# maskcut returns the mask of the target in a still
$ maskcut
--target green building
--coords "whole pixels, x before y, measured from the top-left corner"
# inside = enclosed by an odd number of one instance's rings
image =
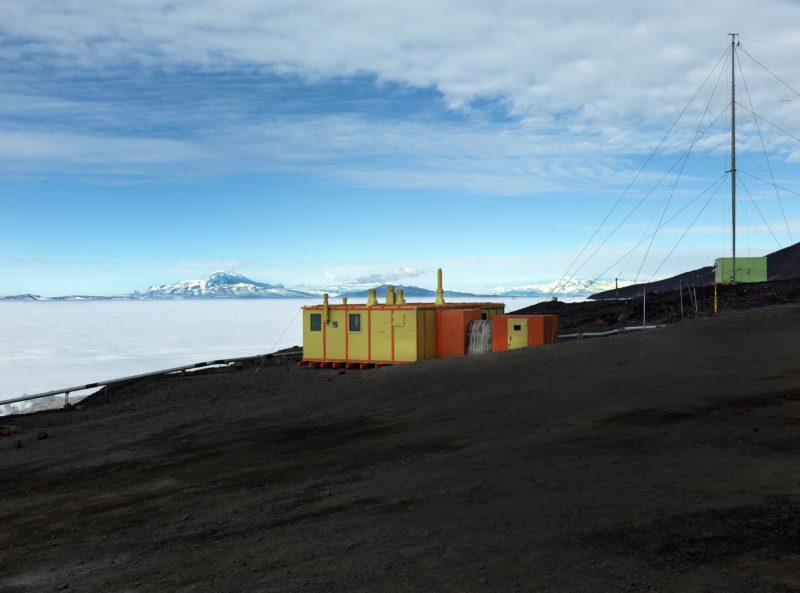
[[[767,262],[767,257],[736,257],[736,282],[766,282],[768,279]],[[719,284],[724,283],[729,283],[733,281],[733,258],[726,257],[716,259],[715,264],[715,282]]]

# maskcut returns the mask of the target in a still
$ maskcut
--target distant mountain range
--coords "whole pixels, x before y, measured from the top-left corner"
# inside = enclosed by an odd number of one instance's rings
[[[190,280],[173,284],[159,285],[137,290],[130,295],[131,298],[140,299],[183,298],[203,297],[208,298],[303,298],[313,296],[308,293],[286,288],[281,284],[270,284],[254,281],[242,275],[221,271],[217,271],[203,278],[196,280]]]
[[[79,301],[102,300],[125,300],[130,297],[125,296],[103,296],[81,295],[72,295],[52,297],[45,297],[33,294],[24,294],[20,295],[0,296],[0,301]]]
[[[369,289],[376,289],[379,298],[385,298],[388,285],[351,284],[323,287],[302,286],[288,288],[281,284],[271,284],[255,281],[240,274],[218,271],[201,278],[170,284],[152,286],[136,290],[128,294],[113,296],[74,295],[51,297],[28,294],[0,297],[3,301],[76,301],[99,300],[124,300],[218,298],[319,298],[324,292],[332,297],[367,298]],[[475,292],[445,291],[445,297],[524,297],[545,298],[550,295],[556,282],[545,284],[516,287],[505,287]],[[434,298],[436,291],[415,286],[394,285],[396,290],[402,289],[406,298]],[[581,281],[575,280],[559,293],[574,296],[583,296]],[[599,285],[593,284],[594,290]]]
[[[421,297],[434,298],[437,291],[414,286],[394,285],[395,291],[403,289],[404,297]],[[367,298],[369,289],[364,289],[346,292],[344,291],[335,296],[353,298]],[[445,291],[445,296],[458,297],[473,297],[480,296],[472,293],[451,291]],[[378,298],[385,298],[389,285],[383,284],[378,286],[374,287]]]

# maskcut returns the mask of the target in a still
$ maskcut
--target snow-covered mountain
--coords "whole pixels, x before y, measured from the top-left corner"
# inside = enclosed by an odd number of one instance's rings
[[[302,298],[312,296],[307,293],[287,288],[280,284],[270,284],[254,281],[242,275],[223,271],[218,271],[199,279],[186,281],[173,284],[159,285],[137,290],[127,296],[134,298],[142,299],[153,298],[230,298],[234,297],[267,298]]]
[[[415,286],[393,285],[395,290],[403,290],[405,298],[422,298],[431,299],[435,298],[436,291]],[[375,289],[378,298],[381,299],[385,298],[388,288],[387,283],[375,286],[371,286],[367,289],[360,289],[345,291],[336,296],[345,296],[351,298],[367,298],[369,289]],[[444,290],[445,297],[465,297],[478,296],[476,294]]]
[[[39,295],[31,294],[22,294],[18,295],[0,296],[0,300],[17,301],[34,301],[49,300]]]
[[[128,294],[116,296],[99,296],[77,295],[46,297],[33,294],[25,294],[0,297],[4,301],[103,300],[134,299],[203,298],[320,298],[323,293],[327,293],[332,297],[366,298],[368,289],[377,289],[379,298],[385,298],[386,285],[352,283],[324,286],[301,285],[294,287],[258,282],[239,274],[222,271],[217,271],[202,278],[140,289]],[[548,298],[559,281],[546,283],[473,289],[467,292],[445,291],[445,297],[466,297],[479,296],[499,298],[506,297],[525,297]],[[565,283],[557,295],[579,297],[614,288],[614,280],[591,282],[581,279],[574,279]],[[434,290],[411,286],[396,285],[395,289],[403,289],[407,298],[432,300],[435,295]],[[620,288],[631,283],[620,281]]]
[[[45,297],[34,294],[21,294],[23,295],[0,296],[0,300],[7,301],[77,301],[100,300],[121,300],[127,298],[123,296],[104,296],[82,295],[71,295],[51,297]]]
[[[552,295],[556,286],[560,287],[556,294],[566,296],[587,296],[598,291],[614,288],[614,281],[597,280],[593,282],[582,279],[573,279],[561,283],[557,281],[519,286],[501,287],[496,287],[479,291],[482,294],[495,296],[522,297],[548,297]],[[620,281],[619,287],[631,283]]]

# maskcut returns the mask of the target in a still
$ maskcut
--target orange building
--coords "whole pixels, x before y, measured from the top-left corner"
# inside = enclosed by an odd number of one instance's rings
[[[350,304],[345,297],[341,304],[329,304],[327,294],[323,298],[323,304],[303,307],[303,358],[299,366],[331,366],[337,368],[362,368],[468,354],[470,336],[478,329],[485,344],[478,347],[480,351],[496,350],[492,331],[501,326],[511,338],[502,350],[529,345],[552,343],[557,337],[557,320],[549,323],[543,332],[538,331],[537,321],[531,322],[525,321],[535,316],[513,317],[520,322],[509,326],[503,313],[505,304],[494,302],[445,303],[439,269],[436,299],[433,303],[406,303],[402,290],[397,292],[390,286],[384,303],[378,303],[375,290],[369,291],[368,301],[363,304]],[[521,329],[522,325],[526,328],[524,340]],[[516,325],[520,325],[520,331],[515,330]]]

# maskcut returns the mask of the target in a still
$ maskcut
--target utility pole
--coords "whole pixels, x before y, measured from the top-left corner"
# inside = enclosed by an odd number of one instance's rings
[[[736,173],[736,120],[735,116],[736,112],[735,83],[735,51],[738,34],[729,34],[731,37],[731,172],[731,197],[732,203],[731,207],[732,211],[732,264],[733,268],[732,277],[732,283],[736,284]]]

